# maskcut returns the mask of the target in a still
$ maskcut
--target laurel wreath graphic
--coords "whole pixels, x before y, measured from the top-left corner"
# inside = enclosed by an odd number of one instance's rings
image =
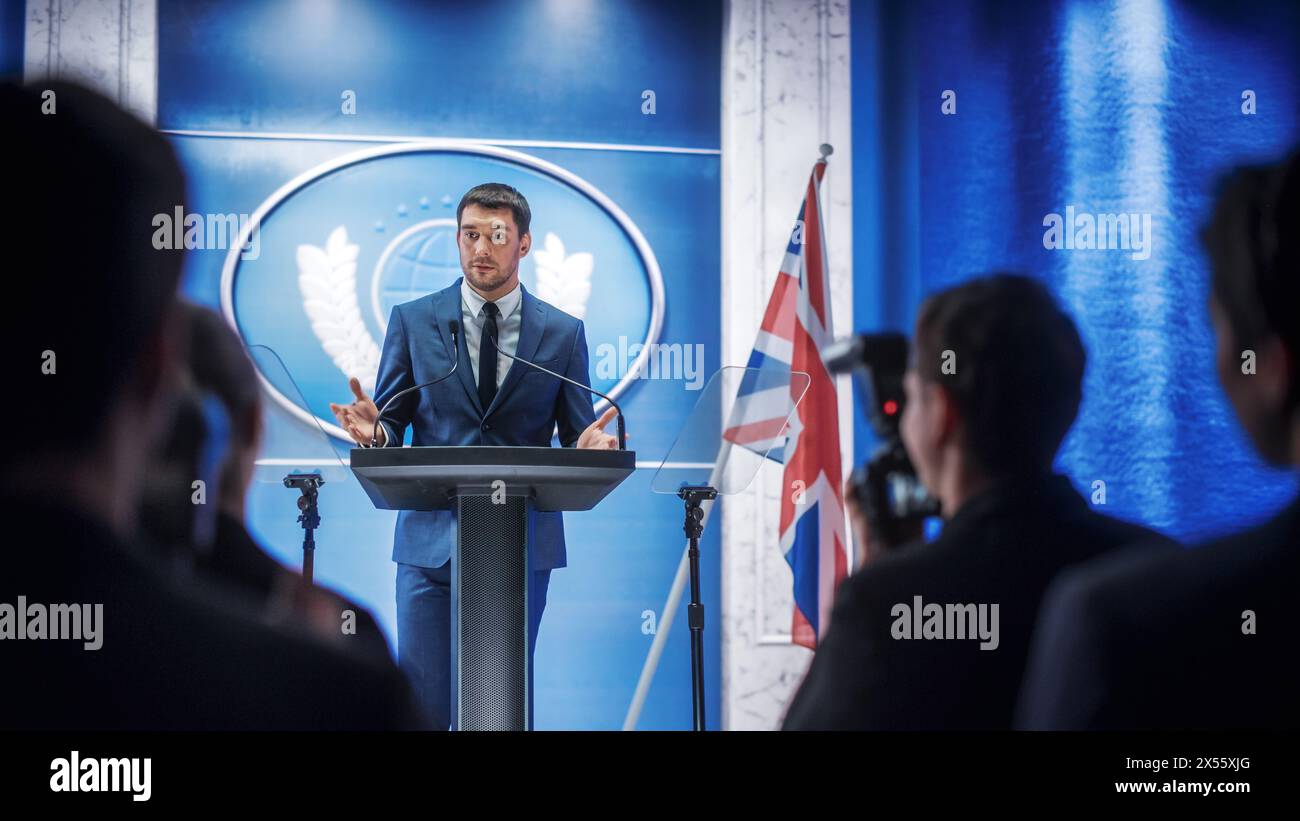
[[[373,396],[380,356],[380,347],[366,327],[357,297],[357,261],[359,245],[349,242],[345,226],[337,226],[329,235],[324,247],[301,243],[297,248],[298,283],[304,309],[314,333],[328,356],[347,378],[356,377],[367,394]],[[592,288],[591,279],[594,268],[593,254],[583,252],[567,254],[562,239],[548,231],[542,248],[534,249],[538,298],[579,319],[584,319]]]

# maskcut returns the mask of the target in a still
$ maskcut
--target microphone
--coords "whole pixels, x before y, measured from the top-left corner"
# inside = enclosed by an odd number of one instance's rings
[[[457,335],[460,327],[458,320],[453,319],[448,323],[452,341],[452,354],[453,364],[451,369],[444,375],[434,380],[402,390],[392,396],[380,410],[377,417],[370,444],[372,448],[377,446],[377,434],[380,422],[388,409],[396,400],[405,395],[441,382],[456,372],[459,360],[459,355]]]
[[[508,353],[500,349],[496,341],[484,333],[484,338],[489,339],[498,353],[523,364],[550,375],[560,380],[578,387],[605,399],[617,412],[618,450],[625,450],[625,423],[623,413],[620,406],[609,396],[588,386],[522,358]]]

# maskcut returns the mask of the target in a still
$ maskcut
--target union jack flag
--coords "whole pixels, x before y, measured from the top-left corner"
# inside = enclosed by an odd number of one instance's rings
[[[780,546],[793,574],[794,605],[791,630],[793,643],[814,649],[827,630],[835,588],[848,572],[836,385],[821,359],[820,350],[834,338],[819,188],[827,166],[824,158],[815,165],[747,366],[756,369],[743,376],[724,437],[729,441],[785,464],[780,513]],[[784,395],[774,397],[769,369],[808,373],[810,382],[801,378],[780,381]],[[790,403],[803,397],[786,427]]]

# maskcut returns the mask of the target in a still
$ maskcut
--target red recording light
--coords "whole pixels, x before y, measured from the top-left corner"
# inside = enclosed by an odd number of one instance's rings
[[[898,405],[896,401],[892,400],[886,400],[883,405],[883,411],[886,415],[891,416],[895,415],[898,410]]]

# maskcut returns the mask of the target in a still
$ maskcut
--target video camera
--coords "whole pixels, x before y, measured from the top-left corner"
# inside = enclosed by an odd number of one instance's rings
[[[904,404],[903,376],[907,367],[909,348],[907,339],[899,333],[859,334],[833,343],[823,351],[823,361],[831,374],[852,373],[855,389],[880,444],[868,462],[853,471],[848,489],[866,515],[874,537],[890,547],[901,546],[919,533],[924,519],[940,514],[940,505],[920,482],[901,440],[900,425]]]

